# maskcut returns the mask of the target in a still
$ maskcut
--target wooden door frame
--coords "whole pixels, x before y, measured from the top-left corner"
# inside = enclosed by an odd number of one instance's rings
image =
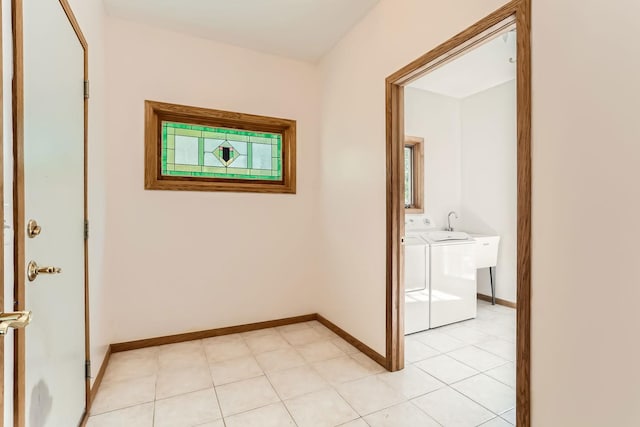
[[[529,427],[531,423],[530,406],[530,344],[531,250],[531,23],[531,0],[513,0],[465,30],[389,76],[386,80],[386,153],[387,177],[386,181],[387,201],[386,348],[387,369],[394,371],[404,368],[404,289],[402,239],[404,235],[404,192],[403,167],[404,117],[404,86],[424,74],[427,66],[437,59],[454,52],[459,54],[468,42],[505,20],[514,17],[517,29],[517,228],[517,372],[516,394],[517,400],[516,414],[518,427]]]
[[[5,289],[4,282],[4,192],[4,122],[3,118],[4,108],[4,66],[3,43],[3,10],[2,3],[0,3],[0,215],[3,220],[2,245],[0,248],[0,264],[2,267],[2,273],[0,279],[0,312],[3,312],[5,308],[4,293]],[[5,337],[0,337],[0,361],[1,365],[0,372],[0,427],[4,427],[4,420],[5,408],[4,403],[5,395],[4,391],[5,371],[5,362],[4,341]]]
[[[23,0],[12,0],[13,51],[14,69],[13,92],[14,184],[14,249],[15,275],[14,294],[16,310],[25,310],[26,261],[25,256],[25,234],[24,151],[24,77],[23,68],[24,64],[23,49]],[[25,344],[26,338],[24,329],[17,329],[14,334],[14,427],[22,427],[26,426],[25,389]],[[84,289],[85,317],[85,359],[88,364],[90,360],[88,252],[88,239],[84,239],[84,260],[85,266]],[[88,81],[88,45],[72,10],[67,0],[58,0],[70,23],[84,51],[84,81]],[[88,219],[88,100],[85,96],[84,103],[84,211],[85,224]],[[85,413],[90,404],[90,378],[86,374],[85,385]]]

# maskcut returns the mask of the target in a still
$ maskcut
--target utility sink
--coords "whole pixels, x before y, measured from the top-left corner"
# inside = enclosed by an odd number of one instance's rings
[[[450,241],[459,241],[472,240],[470,235],[464,232],[448,231],[432,231],[425,234],[431,240],[435,242]]]

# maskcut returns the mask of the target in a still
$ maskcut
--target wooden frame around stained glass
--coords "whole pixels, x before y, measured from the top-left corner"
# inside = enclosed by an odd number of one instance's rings
[[[282,193],[295,193],[296,163],[296,122],[292,120],[149,101],[145,101],[145,188],[153,190],[220,191]]]

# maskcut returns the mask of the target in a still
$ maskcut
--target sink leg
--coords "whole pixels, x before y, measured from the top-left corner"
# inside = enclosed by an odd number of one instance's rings
[[[494,280],[495,276],[495,267],[489,267],[490,281],[492,297],[492,305],[496,305],[495,288],[495,284]]]

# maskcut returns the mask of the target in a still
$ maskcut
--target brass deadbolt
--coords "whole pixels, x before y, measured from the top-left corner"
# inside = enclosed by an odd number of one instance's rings
[[[32,219],[28,221],[27,228],[27,234],[29,238],[34,238],[40,234],[42,230],[41,228],[36,221]]]

